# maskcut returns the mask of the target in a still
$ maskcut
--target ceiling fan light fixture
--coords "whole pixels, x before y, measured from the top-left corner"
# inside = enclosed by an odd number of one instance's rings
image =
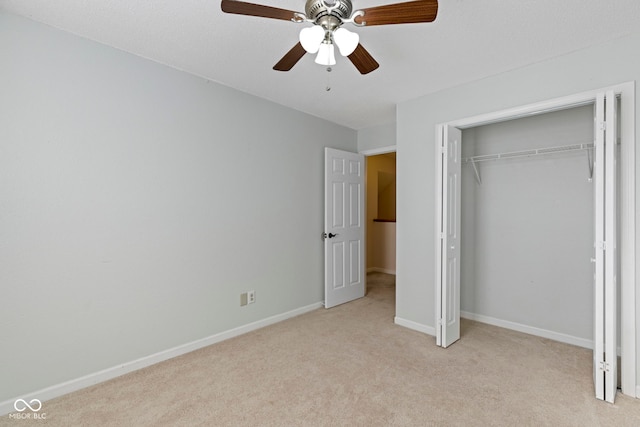
[[[322,65],[327,66],[335,65],[336,63],[334,49],[334,45],[331,43],[324,42],[320,44],[317,56],[316,55],[315,63]]]
[[[342,56],[348,56],[353,53],[359,43],[359,35],[344,28],[340,27],[333,32],[333,38]]]
[[[352,0],[306,0],[304,12],[300,12],[237,0],[221,0],[221,10],[226,13],[275,19],[298,23],[312,23],[313,27],[300,31],[299,40],[272,68],[278,71],[288,71],[307,53],[317,54],[315,62],[329,67],[335,63],[334,44],[338,46],[340,53],[348,58],[361,74],[367,74],[377,69],[380,65],[359,42],[359,35],[340,29],[343,24],[351,24],[358,27],[397,24],[411,24],[432,22],[437,18],[439,0],[411,0],[353,10]]]
[[[306,52],[313,54],[319,50],[321,44],[325,37],[325,32],[323,28],[319,26],[315,25],[311,27],[304,28],[300,31],[299,40]]]

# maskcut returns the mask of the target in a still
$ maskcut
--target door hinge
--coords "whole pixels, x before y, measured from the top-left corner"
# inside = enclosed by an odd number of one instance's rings
[[[600,242],[596,242],[594,246],[595,246],[596,250],[602,250],[602,251],[606,250],[606,241],[598,241]]]
[[[599,371],[600,370],[604,372],[609,372],[611,367],[609,363],[605,361],[600,361],[598,364]]]
[[[606,121],[603,121],[599,123],[599,130],[602,131],[606,131],[607,127],[607,125]]]

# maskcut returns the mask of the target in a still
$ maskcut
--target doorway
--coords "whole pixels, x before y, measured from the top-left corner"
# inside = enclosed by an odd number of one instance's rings
[[[366,265],[367,273],[377,272],[395,275],[396,269],[396,151],[388,153],[366,156],[366,192],[367,196],[366,207],[366,238],[367,242]]]
[[[459,189],[461,129],[585,105],[594,103],[598,106],[607,105],[606,122],[604,112],[597,114],[595,122],[596,153],[604,144],[604,134],[606,134],[606,158],[603,151],[597,157],[602,160],[596,163],[596,171],[606,163],[606,171],[595,172],[595,176],[607,191],[608,196],[604,200],[604,216],[610,220],[618,216],[615,200],[608,200],[616,194],[620,195],[619,213],[621,241],[616,245],[614,228],[606,221],[598,222],[598,204],[603,202],[602,194],[595,193],[596,237],[595,260],[596,276],[594,313],[595,319],[594,381],[598,395],[598,371],[610,378],[609,363],[597,362],[603,356],[598,349],[598,333],[602,331],[603,324],[598,322],[599,310],[605,310],[604,325],[608,338],[605,344],[608,358],[615,348],[610,345],[615,342],[615,291],[616,275],[611,263],[615,258],[614,253],[620,253],[620,285],[622,391],[626,394],[635,396],[635,344],[636,340],[635,323],[635,179],[635,141],[634,118],[635,94],[633,82],[613,87],[591,91],[562,98],[438,125],[437,133],[439,142],[436,147],[439,157],[436,188],[438,199],[436,205],[436,227],[439,240],[437,244],[436,303],[437,343],[445,347],[455,341],[456,321],[459,338],[460,297],[459,292],[459,236],[460,192],[447,189]],[[612,160],[617,142],[615,127],[608,124],[617,123],[618,119],[620,124],[621,145],[618,165]],[[598,291],[598,267],[606,264],[604,291]],[[604,223],[611,241],[598,240],[598,223]],[[615,171],[617,166],[620,171],[620,193],[615,192]],[[621,114],[616,118],[614,106],[618,104],[616,96],[620,99]],[[599,255],[606,247],[610,249],[606,255]],[[612,394],[607,390],[607,400],[612,401]],[[615,376],[615,361],[612,370]],[[608,381],[607,387],[614,381]]]
[[[461,201],[460,311],[461,317],[544,337],[582,347],[593,348],[593,282],[594,202],[592,168],[594,131],[593,127],[594,105],[587,105],[569,109],[465,129],[462,134]]]

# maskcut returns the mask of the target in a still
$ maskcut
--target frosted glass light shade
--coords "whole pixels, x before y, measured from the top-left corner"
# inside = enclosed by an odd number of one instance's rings
[[[342,56],[347,56],[351,54],[356,48],[359,43],[359,35],[344,28],[340,27],[333,32],[333,38]]]
[[[319,47],[318,53],[316,58],[315,63],[326,66],[335,65],[336,63],[334,51],[334,45],[329,43],[322,43]]]
[[[300,42],[303,47],[307,52],[312,54],[317,53],[319,49],[321,44],[325,37],[325,32],[323,28],[318,25],[314,25],[313,27],[303,28],[300,33],[299,38]]]

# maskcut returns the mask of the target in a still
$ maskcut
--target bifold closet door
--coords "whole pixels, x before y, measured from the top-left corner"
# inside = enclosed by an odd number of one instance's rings
[[[440,263],[438,282],[436,286],[437,315],[436,336],[437,346],[448,347],[460,338],[460,268],[461,186],[461,161],[462,131],[454,127],[447,126],[442,129],[443,135],[440,153],[441,171],[441,209],[439,213],[440,233]]]
[[[593,370],[595,394],[598,399],[614,402],[617,389],[617,333],[616,329],[617,309],[617,225],[616,221],[617,161],[617,100],[613,91],[597,94],[595,109],[594,174],[594,229],[595,233],[594,250],[594,332]]]

